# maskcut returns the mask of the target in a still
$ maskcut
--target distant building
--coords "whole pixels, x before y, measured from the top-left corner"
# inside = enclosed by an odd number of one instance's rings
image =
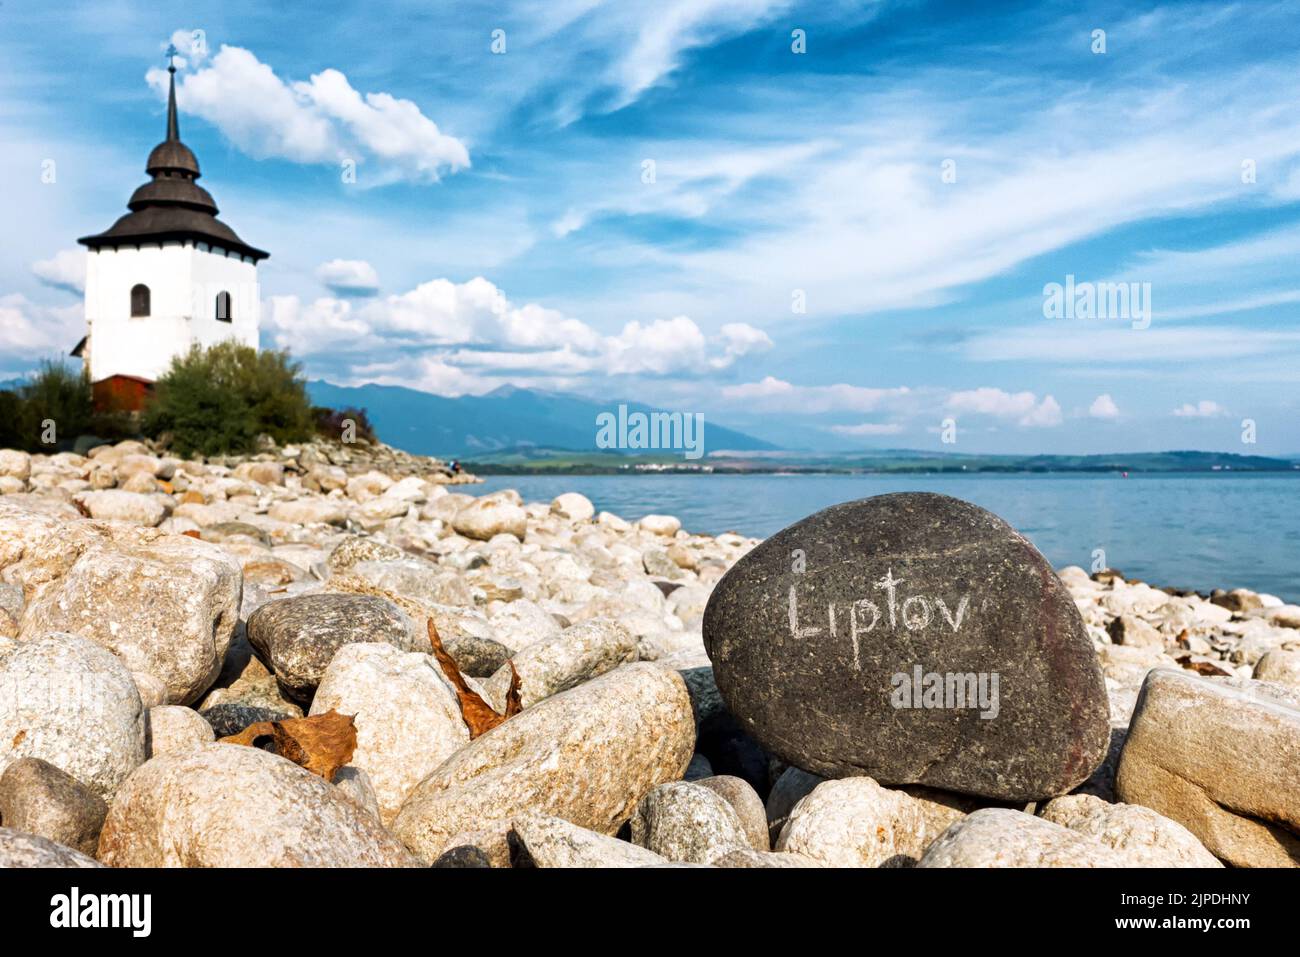
[[[175,67],[171,65],[166,139],[149,154],[146,169],[152,180],[136,189],[128,202],[129,211],[104,232],[77,240],[88,247],[85,294],[86,335],[72,353],[86,361],[97,408],[138,410],[174,357],[188,352],[194,343],[207,347],[230,338],[257,349],[259,339],[260,305],[256,273],[257,263],[270,255],[243,242],[230,227],[216,218],[217,208],[210,194],[196,183],[201,173],[194,154],[179,138],[175,89]]]

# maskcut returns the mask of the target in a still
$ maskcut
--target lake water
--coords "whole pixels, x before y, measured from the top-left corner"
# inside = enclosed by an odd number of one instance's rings
[[[764,537],[827,505],[897,491],[932,491],[965,499],[1000,515],[1029,538],[1056,567],[1072,564],[1091,568],[1094,549],[1104,549],[1106,565],[1153,584],[1198,589],[1246,587],[1300,603],[1300,473],[1256,474],[1199,473],[1195,474],[1076,475],[1070,474],[932,476],[838,475],[787,475],[489,476],[482,490],[516,488],[526,501],[548,501],[564,491],[581,491],[598,507],[633,521],[648,512],[678,515],[688,531],[713,535],[728,530]]]

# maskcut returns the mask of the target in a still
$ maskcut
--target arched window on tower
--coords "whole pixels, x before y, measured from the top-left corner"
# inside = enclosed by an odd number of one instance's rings
[[[130,297],[131,317],[146,317],[150,315],[150,288],[143,284],[137,284],[131,288]]]
[[[226,291],[221,291],[216,295],[215,312],[215,317],[218,321],[229,322],[233,322],[233,307],[231,294]]]

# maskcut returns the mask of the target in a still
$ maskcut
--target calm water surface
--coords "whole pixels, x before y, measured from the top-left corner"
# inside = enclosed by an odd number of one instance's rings
[[[771,475],[489,476],[482,489],[516,488],[526,501],[546,501],[567,490],[586,494],[598,508],[632,520],[651,512],[677,515],[689,531],[713,535],[728,530],[764,537],[823,507],[859,498],[899,491],[932,491],[965,499],[997,513],[1030,538],[1054,565],[1092,566],[1094,549],[1104,549],[1107,565],[1155,584],[1199,589],[1247,587],[1300,603],[1300,473],[1262,475],[1201,473],[1169,475],[1023,475],[907,476]]]

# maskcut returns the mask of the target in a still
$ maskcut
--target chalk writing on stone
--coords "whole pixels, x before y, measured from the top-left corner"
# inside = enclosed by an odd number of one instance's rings
[[[961,628],[970,606],[970,594],[963,594],[950,606],[943,596],[918,594],[904,596],[898,587],[905,583],[904,579],[894,577],[891,566],[882,578],[872,584],[874,598],[864,597],[841,603],[848,620],[848,639],[852,652],[853,668],[860,671],[860,644],[862,636],[870,634],[884,619],[892,631],[901,626],[909,632],[921,631],[933,624],[946,624],[954,634]],[[791,635],[796,641],[821,635],[824,626],[801,623],[797,585],[791,584],[788,595],[788,620]],[[826,605],[825,621],[830,637],[837,640],[840,615],[834,601]]]

